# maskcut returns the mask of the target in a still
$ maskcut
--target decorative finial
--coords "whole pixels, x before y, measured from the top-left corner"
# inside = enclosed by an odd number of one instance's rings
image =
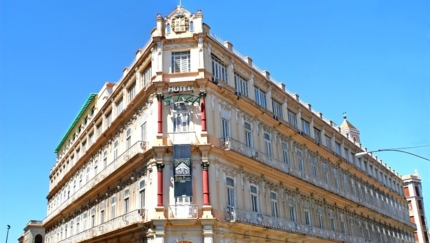
[[[345,112],[343,112],[343,117],[346,121],[347,117],[347,113]]]

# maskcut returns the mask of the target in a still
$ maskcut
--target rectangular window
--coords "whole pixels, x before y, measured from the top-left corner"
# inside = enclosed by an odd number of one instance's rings
[[[344,148],[344,156],[347,161],[350,162],[348,150],[347,148]]]
[[[112,113],[110,110],[110,112],[106,114],[106,128],[109,128],[111,124],[112,120]]]
[[[113,150],[114,154],[114,160],[116,160],[118,156],[118,151],[119,153],[118,149],[119,145],[119,141],[117,139],[114,143],[114,152]]]
[[[103,224],[105,219],[105,210],[104,209],[100,211],[100,224]]]
[[[333,174],[335,186],[337,188],[339,188],[339,181],[337,169],[333,169]]]
[[[117,102],[116,103],[116,116],[117,116],[122,112],[124,107],[123,104],[123,98],[122,98]]]
[[[114,219],[116,216],[116,198],[114,195],[111,199],[111,219]]]
[[[369,173],[372,177],[373,175],[373,166],[371,165],[369,165]]]
[[[325,146],[330,149],[332,150],[332,147],[331,138],[327,136],[325,136]]]
[[[83,223],[83,231],[87,230],[86,229],[87,219],[87,215],[86,211],[83,215],[83,221],[82,219]]]
[[[98,160],[95,160],[94,163],[94,176],[96,176],[98,172]]]
[[[103,156],[103,168],[106,168],[107,166],[107,151],[104,151]]]
[[[147,132],[146,126],[146,122],[142,124],[141,127],[141,141],[147,141],[147,136],[146,132]]]
[[[129,189],[126,189],[124,192],[124,213],[127,214],[130,210],[130,203],[129,196],[130,192],[129,194]]]
[[[91,228],[95,226],[95,216],[96,210],[97,209],[93,208],[91,210]]]
[[[343,176],[343,181],[344,189],[347,194],[349,193],[349,192],[348,177],[345,173]]]
[[[182,52],[172,52],[172,73],[177,73],[190,72],[190,51],[186,51]]]
[[[131,128],[129,128],[126,132],[126,150],[128,150],[131,146]]]
[[[136,94],[136,83],[134,82],[128,89],[127,91],[128,95],[128,102],[131,102],[132,101]]]
[[[228,83],[228,76],[227,67],[219,58],[214,55],[212,55],[212,73],[214,76],[215,77],[225,82],[226,83]]]
[[[305,134],[310,135],[310,126],[309,122],[305,121],[307,120],[302,119],[302,130]]]
[[[298,168],[300,171],[304,171],[305,170],[304,165],[303,156],[301,151],[299,150],[296,151],[297,158]]]
[[[317,144],[321,144],[322,140],[321,142],[321,131],[315,128],[314,127],[314,132],[315,140]]]
[[[272,217],[278,217],[278,203],[277,194],[274,192],[270,192],[271,205],[272,213]]]
[[[244,122],[245,132],[245,142],[246,146],[253,148],[251,147],[253,147],[252,136],[252,129],[251,124],[247,123],[249,122]]]
[[[312,170],[312,174],[313,178],[317,178],[317,171],[316,160],[314,156],[311,156],[310,158]]]
[[[326,164],[322,164],[323,171],[323,175],[325,183],[328,183],[329,180],[328,169]]]
[[[282,147],[283,161],[284,163],[289,165],[290,164],[288,152],[288,146],[286,142],[282,142],[281,145],[282,143]]]
[[[342,155],[341,152],[341,144],[337,142],[335,142],[335,150],[336,154],[341,155]]]
[[[282,105],[278,102],[277,101],[272,99],[272,103],[273,111],[274,115],[278,117],[278,118],[282,118],[283,119]]]
[[[234,180],[231,178],[227,178],[227,206],[230,208],[234,208],[235,206],[235,189]]]
[[[294,221],[296,221],[296,214],[294,205],[289,205],[290,221],[296,222]]]
[[[243,95],[248,97],[249,96],[248,91],[248,85],[247,80],[235,72],[234,75],[235,87],[236,91],[241,93]]]
[[[318,226],[321,230],[324,226],[323,216],[321,211],[318,211]]]
[[[145,182],[143,179],[139,184],[139,193],[140,207],[141,209],[145,209]]]
[[[332,231],[336,231],[336,229],[335,220],[333,216],[330,218],[330,222]]]
[[[289,110],[288,111],[288,119],[289,123],[295,127],[297,127],[297,117],[295,113]]]
[[[91,146],[92,145],[94,141],[93,142],[94,134],[95,133],[90,133],[88,139],[88,146]]]
[[[267,108],[266,93],[257,87],[255,87],[255,100],[257,103],[265,108]]]
[[[305,209],[304,214],[305,212],[305,223],[307,226],[311,226],[311,215],[309,211],[310,210]]]
[[[89,181],[90,175],[90,166],[88,166],[86,172],[86,183],[90,182]]]
[[[174,105],[173,122],[174,128],[174,132],[185,132],[189,131],[190,117],[190,113],[187,107],[184,103],[177,103],[175,104]]]
[[[100,136],[102,133],[102,122],[100,122],[96,127],[97,132],[97,136]]]
[[[227,120],[223,118],[222,121],[222,137],[224,138],[226,138],[230,137],[230,124],[229,120]]]
[[[258,194],[257,187],[256,187],[252,185],[250,186],[251,196],[251,201],[252,211],[255,212],[259,212],[258,207]]]
[[[265,147],[265,151],[268,156],[271,157],[272,155],[272,154],[271,137],[269,133],[264,132]]]
[[[142,87],[145,87],[149,85],[151,81],[152,73],[152,69],[150,64],[143,72],[142,75],[142,79],[141,81]],[[172,66],[173,68],[173,65]]]

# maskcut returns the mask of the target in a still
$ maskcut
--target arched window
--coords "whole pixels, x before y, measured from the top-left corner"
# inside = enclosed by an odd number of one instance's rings
[[[35,243],[42,243],[42,235],[39,234],[35,236]]]

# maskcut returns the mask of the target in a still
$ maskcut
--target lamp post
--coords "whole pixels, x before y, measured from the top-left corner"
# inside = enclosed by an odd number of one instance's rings
[[[410,155],[418,157],[425,160],[430,161],[430,159],[426,158],[416,154],[399,149],[379,149],[379,150],[360,152],[355,154],[355,157],[360,158],[369,153],[380,152],[388,151],[397,152],[405,153]]]
[[[6,239],[6,243],[8,242],[8,237],[9,229],[12,227],[9,225],[7,225],[7,232]]]

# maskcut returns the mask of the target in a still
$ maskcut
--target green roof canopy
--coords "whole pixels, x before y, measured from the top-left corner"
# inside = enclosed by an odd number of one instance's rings
[[[55,151],[56,154],[64,143],[67,138],[70,134],[75,126],[82,116],[87,109],[89,105],[94,99],[97,95],[96,93],[91,93],[84,104],[80,110],[78,114],[74,120],[59,144],[56,148]]]

